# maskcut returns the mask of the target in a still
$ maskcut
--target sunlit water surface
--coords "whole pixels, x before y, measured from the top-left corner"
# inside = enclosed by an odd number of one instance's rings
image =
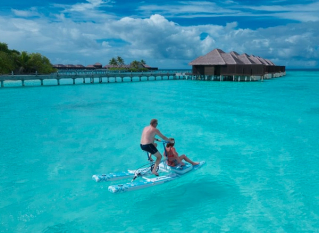
[[[26,83],[26,87],[8,84],[0,90],[0,232],[218,232],[228,231],[237,232],[313,232],[319,230],[319,71],[288,71],[285,77],[259,82],[233,82],[172,80],[117,83],[62,85],[58,86],[54,83],[42,87],[37,83]],[[140,133],[153,117],[159,120],[158,127],[164,135],[175,138],[177,151],[197,161],[205,160],[207,164],[201,169],[171,182],[145,189],[114,195],[107,190],[109,183],[97,183],[91,179],[91,175],[137,168],[146,163],[146,156],[139,147]]]

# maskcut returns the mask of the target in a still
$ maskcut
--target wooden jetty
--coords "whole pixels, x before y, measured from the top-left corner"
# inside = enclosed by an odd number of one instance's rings
[[[60,85],[60,80],[65,79],[73,80],[72,84],[76,84],[76,79],[82,79],[84,84],[89,78],[89,83],[94,83],[97,78],[99,83],[103,83],[103,80],[109,83],[112,78],[116,83],[119,78],[123,83],[125,78],[129,79],[132,82],[134,78],[142,81],[143,78],[149,81],[152,76],[156,81],[157,79],[164,80],[166,76],[166,80],[173,79],[180,79],[184,77],[178,76],[174,73],[145,72],[137,73],[113,73],[101,70],[97,70],[93,71],[90,71],[83,71],[59,72],[47,75],[40,75],[36,74],[32,75],[4,75],[0,76],[1,87],[4,87],[4,81],[21,81],[22,86],[25,86],[25,81],[32,81],[36,80],[40,81],[41,85],[44,86],[44,80],[56,80],[58,85]]]
[[[43,86],[45,80],[56,80],[57,85],[60,85],[60,80],[65,79],[72,80],[71,84],[76,84],[76,79],[81,79],[82,83],[100,83],[119,82],[124,82],[124,80],[134,82],[132,81],[171,80],[189,80],[212,81],[234,81],[238,82],[257,81],[262,81],[265,79],[269,79],[283,76],[287,73],[283,72],[275,73],[267,73],[260,76],[254,75],[206,75],[196,74],[189,72],[171,73],[173,72],[157,72],[125,73],[119,73],[111,72],[103,70],[89,70],[85,71],[64,71],[51,74],[47,75],[41,75],[37,74],[31,75],[0,75],[0,86],[4,88],[4,82],[9,81],[21,81],[22,86],[25,86],[25,81],[40,81],[41,86]]]

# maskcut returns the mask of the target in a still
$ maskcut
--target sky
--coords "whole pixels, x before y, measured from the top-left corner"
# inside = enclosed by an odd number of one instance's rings
[[[104,65],[108,64],[111,58],[121,56],[127,65],[134,60],[144,60],[150,66],[162,69],[191,69],[190,62],[198,57],[218,48],[226,52],[236,51],[240,54],[245,53],[269,59],[277,65],[281,65],[287,68],[319,68],[319,0],[231,0],[197,1],[149,0],[145,1],[125,0],[1,0],[0,7],[0,42],[8,44],[9,48],[31,53],[38,52],[49,58],[52,64],[75,64],[89,65],[98,62]]]

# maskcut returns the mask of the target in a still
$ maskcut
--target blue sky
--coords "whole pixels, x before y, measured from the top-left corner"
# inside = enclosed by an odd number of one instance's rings
[[[294,1],[278,0],[257,0],[189,1],[178,1],[164,0],[160,1],[110,0],[30,0],[26,1],[8,0],[1,0],[0,6],[0,41],[8,44],[9,48],[21,51],[38,52],[48,57],[52,64],[80,64],[87,65],[99,62],[106,65],[112,57],[121,56],[127,64],[134,60],[144,60],[150,65],[161,69],[170,68],[179,68],[183,69],[192,68],[187,64],[199,56],[203,55],[216,48],[220,48],[226,52],[234,51],[263,57],[271,60],[278,65],[284,65],[288,68],[319,68],[319,1],[301,0]]]

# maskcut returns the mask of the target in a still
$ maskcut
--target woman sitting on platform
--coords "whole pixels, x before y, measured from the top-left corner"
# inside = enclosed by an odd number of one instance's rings
[[[194,162],[191,160],[185,155],[184,154],[179,156],[174,147],[175,142],[174,138],[169,138],[169,140],[173,140],[173,143],[167,143],[165,150],[163,154],[167,157],[167,165],[174,167],[178,165],[180,165],[182,166],[186,164],[181,160],[184,160],[195,166],[199,164],[198,162]]]

